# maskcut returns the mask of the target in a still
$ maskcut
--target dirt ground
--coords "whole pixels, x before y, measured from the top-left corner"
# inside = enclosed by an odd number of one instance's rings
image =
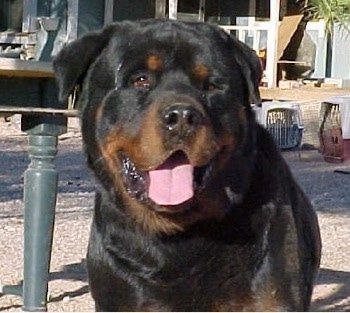
[[[50,274],[48,311],[94,311],[93,303],[89,294],[84,263],[92,211],[94,183],[90,173],[86,167],[82,153],[80,133],[76,130],[71,130],[68,134],[61,136],[56,164],[60,174],[53,247]],[[318,213],[323,241],[322,262],[318,280],[314,290],[312,311],[350,311],[350,175],[334,172],[336,170],[350,171],[350,165],[325,163],[318,151],[302,151],[299,156],[297,152],[283,153],[289,163],[295,176],[312,201]],[[0,121],[0,284],[11,284],[19,282],[22,277],[23,247],[23,205],[22,198],[23,174],[29,162],[27,154],[27,137],[10,124]],[[15,296],[5,295],[0,298],[0,311],[21,311],[22,299]]]

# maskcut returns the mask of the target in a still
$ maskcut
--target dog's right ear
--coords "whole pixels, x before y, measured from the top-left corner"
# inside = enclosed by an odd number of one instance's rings
[[[70,43],[66,46],[62,48],[53,61],[53,66],[59,89],[59,97],[60,101],[66,101],[68,97],[73,90],[75,86],[81,83],[88,69],[91,64],[101,52],[108,43],[112,35],[115,31],[115,25],[111,25],[100,31],[92,32],[88,33],[80,38]]]
[[[261,81],[263,72],[262,66],[261,62],[256,53],[256,52],[247,45],[239,40],[235,37],[231,36],[231,38],[235,44],[235,49],[236,53],[233,54],[236,61],[240,66],[248,88],[250,96],[250,102],[258,106],[261,106],[261,99],[259,89],[259,85]]]

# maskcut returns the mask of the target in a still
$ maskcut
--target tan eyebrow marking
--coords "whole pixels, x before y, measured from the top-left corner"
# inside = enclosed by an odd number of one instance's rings
[[[202,64],[198,64],[194,67],[193,72],[194,76],[200,80],[204,80],[208,78],[209,76],[209,71],[208,67]]]
[[[163,62],[159,56],[153,55],[149,55],[146,61],[146,65],[149,70],[156,71],[161,71],[163,68]]]

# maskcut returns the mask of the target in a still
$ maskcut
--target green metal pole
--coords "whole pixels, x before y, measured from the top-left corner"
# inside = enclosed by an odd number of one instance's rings
[[[41,135],[30,135],[28,152],[31,162],[24,175],[24,240],[24,272],[23,295],[23,307],[24,311],[47,311],[47,299],[49,272],[53,233],[57,188],[58,174],[54,164],[54,159],[57,153],[57,136]]]

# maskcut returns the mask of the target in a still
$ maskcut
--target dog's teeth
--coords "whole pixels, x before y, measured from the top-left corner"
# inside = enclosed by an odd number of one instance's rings
[[[148,178],[146,173],[141,171],[138,171],[135,165],[129,158],[124,156],[123,159],[123,168],[124,180],[126,185],[126,189],[129,194],[138,199],[142,201],[146,200],[147,199],[147,195],[145,191],[148,183]]]

